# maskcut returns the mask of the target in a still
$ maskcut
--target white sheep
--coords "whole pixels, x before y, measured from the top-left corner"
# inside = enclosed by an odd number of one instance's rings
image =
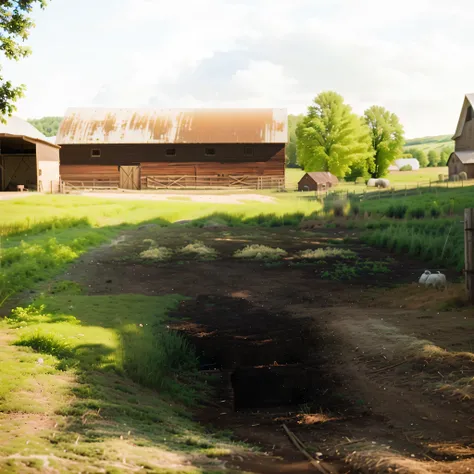
[[[447,287],[447,283],[446,276],[438,271],[437,274],[433,274],[429,275],[427,279],[425,284],[429,287],[440,288],[445,288]]]
[[[419,284],[426,285],[426,282],[428,278],[431,274],[432,273],[428,270],[425,270],[425,271],[421,276],[419,280]]]

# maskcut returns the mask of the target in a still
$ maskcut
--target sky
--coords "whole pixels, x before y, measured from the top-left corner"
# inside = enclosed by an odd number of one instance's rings
[[[26,97],[18,102],[16,115],[25,118],[62,115],[68,107],[152,107],[160,108],[213,107],[264,107],[287,108],[289,113],[304,113],[316,94],[326,90],[336,90],[360,115],[371,105],[381,105],[398,115],[409,137],[454,133],[464,94],[474,92],[474,63],[471,59],[474,42],[472,31],[474,4],[471,0],[357,0],[95,0],[50,0],[46,10],[34,9],[33,16],[36,26],[28,41],[33,55],[17,63],[1,60],[3,76],[17,84],[26,84]]]

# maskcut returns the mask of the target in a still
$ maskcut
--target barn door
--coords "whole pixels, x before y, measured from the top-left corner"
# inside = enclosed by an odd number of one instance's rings
[[[120,189],[140,190],[140,166],[120,166]]]

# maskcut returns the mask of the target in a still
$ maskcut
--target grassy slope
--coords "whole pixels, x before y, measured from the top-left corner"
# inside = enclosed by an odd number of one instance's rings
[[[446,147],[454,148],[454,143],[452,140],[452,135],[442,135],[438,136],[434,136],[418,138],[410,139],[406,140],[404,149],[413,148],[417,148],[422,150],[426,153],[433,149],[439,152]]]
[[[66,292],[62,294],[46,294],[35,303],[45,307],[39,311],[24,311],[18,316],[0,324],[0,360],[0,472],[33,472],[48,465],[59,468],[63,472],[128,472],[144,465],[148,472],[184,472],[179,469],[159,469],[162,465],[179,466],[199,455],[204,459],[229,452],[237,448],[224,440],[209,436],[189,419],[184,407],[196,396],[191,382],[185,386],[175,381],[171,374],[163,376],[157,392],[140,386],[124,375],[124,364],[132,355],[127,352],[139,343],[143,351],[152,351],[147,335],[156,324],[163,328],[166,321],[166,312],[183,299],[178,295],[147,297],[138,295],[102,296],[85,296]],[[29,347],[13,347],[12,343],[26,337],[39,334],[50,336],[62,349],[58,357],[46,353],[36,354]],[[154,373],[160,373],[163,363],[155,359]],[[189,472],[210,472],[210,468],[189,468]],[[132,334],[135,340],[132,346],[127,342]],[[69,358],[64,360],[65,347]],[[38,364],[39,354],[44,361]]]

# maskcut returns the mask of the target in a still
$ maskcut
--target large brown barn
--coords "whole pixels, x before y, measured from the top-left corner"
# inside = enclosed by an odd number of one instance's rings
[[[455,150],[451,155],[448,161],[449,177],[452,178],[462,172],[467,174],[468,179],[474,179],[474,113],[473,109],[474,103],[474,94],[469,94],[465,96],[463,105],[455,134],[452,139],[455,141]]]
[[[67,185],[76,186],[119,187],[129,189],[204,187],[223,187],[276,188],[284,186],[285,159],[285,148],[287,140],[287,111],[280,109],[69,109],[60,127],[56,142],[61,148],[61,178]]]

